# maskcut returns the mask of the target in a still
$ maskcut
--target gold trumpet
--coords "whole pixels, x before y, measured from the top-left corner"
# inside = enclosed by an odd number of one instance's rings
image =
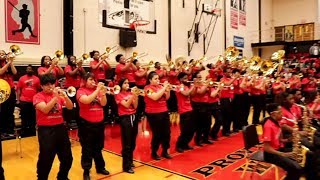
[[[139,67],[143,67],[152,68],[154,65],[154,61],[151,60],[148,64],[142,65]]]
[[[136,87],[129,88],[130,91],[135,94],[139,96],[144,96],[145,93],[143,89],[140,89],[135,86]]]
[[[66,89],[59,89],[58,93],[60,94],[61,90],[62,91],[64,92],[68,95],[66,96],[73,97],[76,95],[76,88],[72,86],[71,86]]]
[[[64,58],[64,52],[61,50],[57,50],[55,53],[54,57],[52,58],[57,58],[59,60],[63,60]]]
[[[122,88],[118,85],[113,86],[115,87],[103,86],[103,87],[106,91],[107,94],[119,94],[121,89]],[[99,85],[96,84],[94,84],[92,85],[97,87]]]

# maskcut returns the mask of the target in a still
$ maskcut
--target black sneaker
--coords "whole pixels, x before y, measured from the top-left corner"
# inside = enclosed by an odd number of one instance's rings
[[[156,160],[160,160],[161,159],[159,155],[156,153],[152,153],[151,155],[152,159]]]
[[[184,152],[184,149],[177,147],[176,150],[177,152],[182,153]]]
[[[109,171],[108,171],[105,169],[99,169],[101,170],[97,170],[98,175],[99,174],[108,175],[110,174]]]

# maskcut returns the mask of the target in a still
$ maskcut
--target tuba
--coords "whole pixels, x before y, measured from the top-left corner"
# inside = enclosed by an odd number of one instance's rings
[[[231,47],[228,47],[224,53],[224,55],[226,59],[226,60],[231,61],[235,61],[238,57],[240,53],[238,49],[234,46],[229,46]]]
[[[10,84],[9,86],[8,82],[2,79],[0,79],[0,104],[2,104],[4,102],[10,97],[11,91]]]

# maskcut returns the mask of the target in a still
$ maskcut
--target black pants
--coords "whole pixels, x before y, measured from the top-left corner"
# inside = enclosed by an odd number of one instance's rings
[[[207,141],[209,137],[209,135],[211,124],[211,115],[210,108],[208,103],[198,102],[192,102],[192,105],[195,117],[197,118],[195,121],[195,130],[196,134],[195,137],[195,141],[196,143],[200,143],[203,141]]]
[[[70,110],[66,108],[63,109],[63,115],[65,122],[66,120],[67,125],[70,130],[79,128],[78,127],[79,121],[79,107],[78,103],[76,99],[76,96],[72,97],[69,97],[73,104],[74,104],[74,108]]]
[[[248,125],[248,118],[250,110],[250,101],[248,93],[245,93],[241,94],[236,94],[235,96],[233,105],[234,113],[233,129],[236,130],[241,130],[244,126]]]
[[[211,137],[216,138],[219,131],[223,123],[223,118],[221,112],[220,106],[220,102],[216,102],[216,103],[211,104],[212,109],[211,111],[212,115],[215,119],[215,122],[211,130],[210,135]]]
[[[119,118],[121,130],[121,135],[122,151],[122,155],[123,159],[122,163],[122,167],[124,171],[131,169],[131,166],[133,162],[133,153],[135,149],[136,145],[136,139],[138,131],[138,120],[137,120],[135,115],[123,115],[125,116],[120,116]]]
[[[12,88],[11,91],[11,93],[9,97],[5,102],[1,104],[0,115],[1,119],[0,124],[1,132],[3,133],[14,134],[14,125],[15,127],[14,120],[14,116],[13,114],[16,103],[16,94],[14,88]]]
[[[287,171],[287,175],[285,179],[290,180],[299,180],[299,178],[302,174],[303,170],[301,166],[295,161],[289,158],[273,154],[265,152],[264,151],[264,155],[265,161],[276,165],[282,168],[286,171]]]
[[[193,111],[188,111],[190,112],[187,112],[180,114],[180,135],[178,138],[176,145],[177,148],[181,148],[183,149],[187,147],[188,147],[189,142],[192,140],[194,133],[195,128],[194,127],[195,117]]]
[[[5,179],[4,174],[4,170],[2,166],[2,142],[1,138],[0,138],[0,180],[4,180]],[[1,133],[0,131],[0,137],[1,137]]]
[[[223,127],[222,134],[224,135],[230,133],[230,129],[231,123],[232,122],[234,117],[233,114],[233,110],[232,99],[228,98],[223,98],[221,99],[220,100],[221,107],[221,111],[223,122]]]
[[[22,129],[22,136],[32,136],[36,135],[36,127],[35,129],[36,123],[36,114],[35,109],[32,102],[27,102],[21,101],[20,104],[20,110]]]
[[[69,171],[71,167],[73,159],[71,150],[71,146],[68,135],[67,129],[62,123],[61,125],[51,126],[42,126],[38,127],[38,138],[40,151],[38,160],[37,167],[38,180],[47,180],[56,154],[58,156],[60,163],[60,169],[57,178],[63,180],[67,179]]]
[[[105,127],[103,123],[104,122],[95,123],[91,123],[80,117],[79,131],[79,135],[80,141],[82,148],[81,165],[84,170],[90,170],[92,166],[92,160],[95,160],[96,170],[100,170],[105,169],[105,162],[102,155],[102,150],[104,146],[104,137],[105,139],[104,131]]]
[[[164,152],[168,150],[170,147],[171,130],[170,129],[170,121],[168,112],[163,112],[161,113],[146,113],[147,118],[149,122],[152,133],[151,148],[153,153],[156,153],[158,150],[161,143],[162,147],[162,148]]]
[[[169,110],[169,112],[176,112],[178,111],[177,98],[175,92],[176,91],[171,90],[170,93],[170,98],[165,102],[167,102],[167,106]]]
[[[136,112],[137,116],[137,120],[141,120],[141,118],[145,116],[145,107],[144,96],[138,96],[138,101],[137,114]],[[138,85],[136,86],[140,89],[144,89],[144,86]]]
[[[251,101],[254,109],[253,114],[252,123],[255,124],[259,124],[260,120],[261,110],[262,112],[263,108],[264,104],[263,104],[265,100],[263,98],[266,96],[262,95],[252,95],[251,97]]]

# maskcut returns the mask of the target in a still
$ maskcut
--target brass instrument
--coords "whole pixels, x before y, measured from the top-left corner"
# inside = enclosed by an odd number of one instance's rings
[[[130,88],[131,92],[137,95],[138,96],[144,96],[145,93],[143,89],[140,89],[135,86],[136,87]]]
[[[119,94],[121,89],[122,88],[118,85],[116,85],[113,87],[103,86],[106,91],[107,94]],[[98,86],[95,84],[93,84],[93,86]]]
[[[302,108],[303,109],[302,124],[303,125],[302,128],[303,128],[302,130],[306,132],[307,132],[307,138],[310,143],[313,143],[314,135],[316,131],[316,128],[312,127],[312,126],[309,122],[308,110],[307,107],[302,105],[296,104],[298,106]]]
[[[172,85],[168,86],[170,87],[170,90],[177,91],[175,90],[183,91],[184,89],[184,85],[182,84],[180,85]]]
[[[11,45],[10,47],[11,55],[10,53],[9,57],[13,57],[23,54],[23,52],[22,52],[20,47],[17,45]]]
[[[71,86],[66,89],[58,89],[61,91],[66,92],[67,96],[72,97],[74,97],[76,94],[76,88],[72,86]],[[59,94],[59,91],[58,92]]]
[[[238,57],[240,52],[239,51],[235,46],[232,46],[228,47],[224,53],[224,55],[226,59],[226,60],[231,61],[235,61]]]
[[[142,65],[140,66],[143,67],[152,68],[154,65],[154,61],[151,60],[148,64]]]
[[[82,63],[88,60],[90,56],[88,55],[90,54],[85,53],[83,54],[82,54],[81,58],[77,59],[76,61],[77,65],[78,63]]]
[[[175,65],[176,63],[177,67],[181,67],[184,61],[185,63],[186,59],[184,56],[178,56],[175,60]]]
[[[126,59],[126,61],[127,63],[132,61],[133,60],[141,58],[147,56],[148,54],[144,52],[140,54],[137,53],[139,52],[133,52],[132,56]]]
[[[105,55],[107,54],[108,56],[113,53],[119,50],[119,45],[116,45],[112,47],[106,47],[105,52],[98,57],[100,58]]]
[[[309,149],[301,144],[301,139],[300,135],[298,131],[298,125],[299,124],[295,123],[294,128],[292,135],[292,151],[294,155],[293,160],[294,160],[298,163],[299,163],[301,167],[304,167],[306,162],[306,155],[309,150]]]
[[[64,52],[61,50],[57,50],[55,53],[54,59],[55,58],[57,58],[59,60],[63,60],[64,58]]]
[[[6,81],[2,79],[0,79],[0,104],[1,104],[7,100],[10,96],[11,92],[11,88],[7,81]]]

